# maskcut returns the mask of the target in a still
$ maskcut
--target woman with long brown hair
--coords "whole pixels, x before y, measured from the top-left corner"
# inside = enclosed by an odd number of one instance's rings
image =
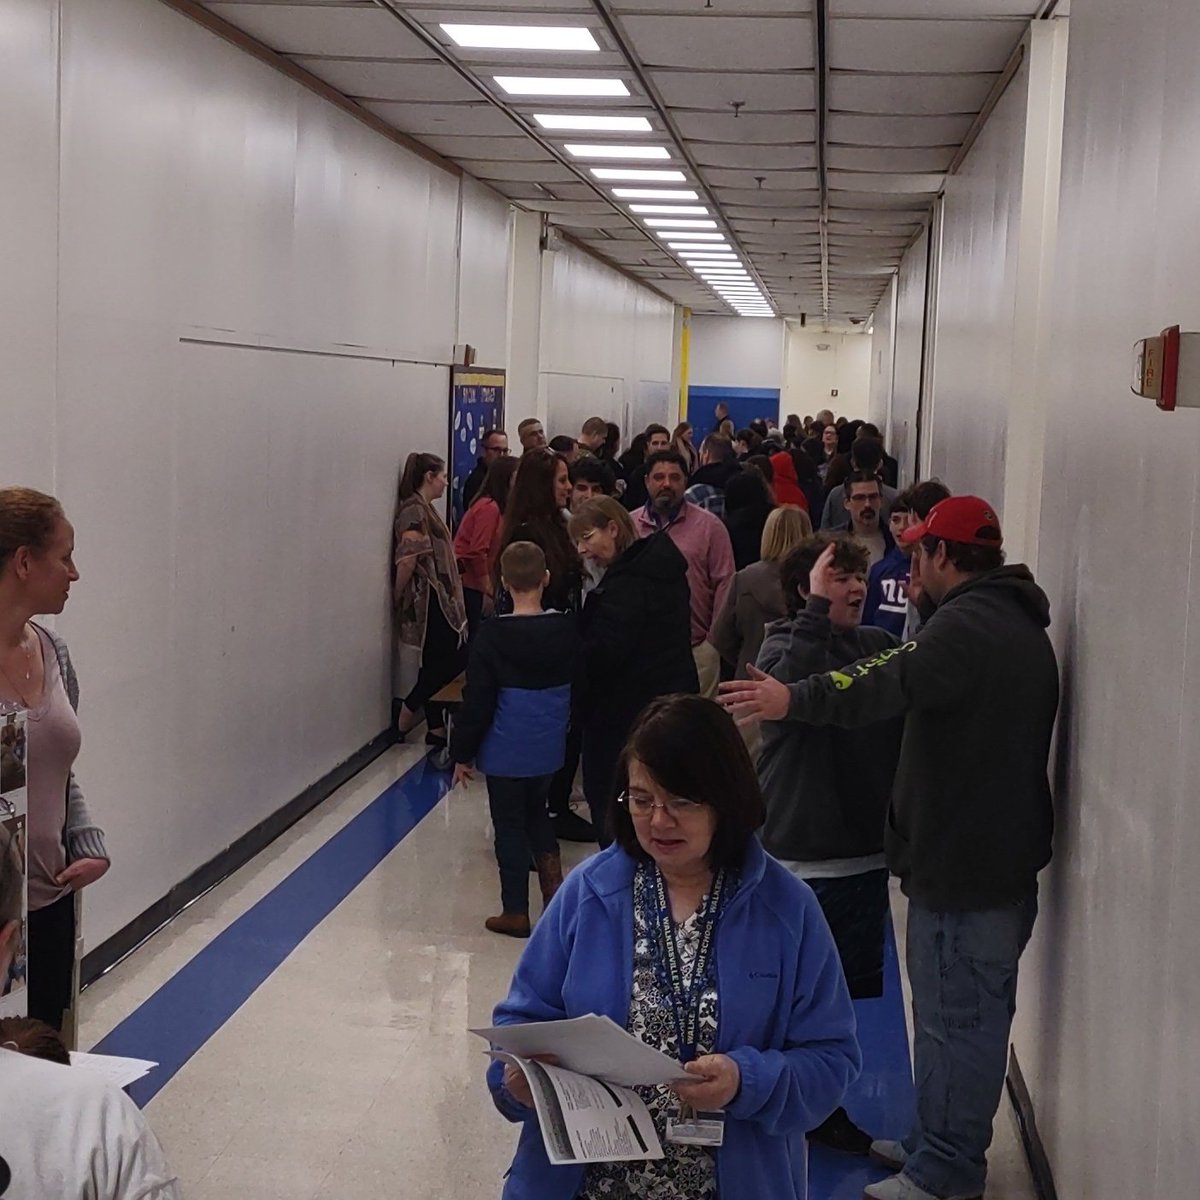
[[[677,451],[685,461],[689,478],[699,466],[699,454],[694,444],[693,437],[693,425],[686,420],[677,425],[672,435],[671,448]]]
[[[463,518],[455,535],[454,548],[461,575],[470,636],[473,636],[482,618],[491,614],[494,603],[493,577],[499,555],[503,516],[511,492],[512,482],[520,463],[519,458],[503,457],[490,464],[482,485]]]
[[[25,710],[28,880],[28,1014],[60,1031],[65,1011],[70,1006],[76,930],[74,892],[97,881],[110,868],[103,833],[90,816],[72,769],[82,743],[77,715],[78,683],[64,640],[32,620],[35,614],[60,614],[79,575],[73,562],[74,531],[57,499],[29,488],[0,488],[0,711]]]
[[[565,513],[569,506],[572,488],[568,465],[564,457],[547,449],[534,449],[522,456],[507,504],[499,542],[498,555],[513,541],[530,541],[540,546],[546,557],[550,580],[543,597],[544,608],[560,611],[578,611],[582,592],[582,571],[580,561],[567,531]],[[493,575],[497,597],[501,596],[499,581],[494,570]]]
[[[465,666],[464,642],[467,622],[462,586],[450,531],[432,505],[444,495],[447,484],[445,462],[429,452],[409,454],[399,485],[399,503],[394,530],[393,587],[395,619],[399,649],[417,653],[421,667],[416,683],[406,698],[393,700],[395,728],[401,742],[418,721],[420,711],[424,708],[427,725],[426,744],[441,748],[447,743],[443,706],[430,703],[432,697],[459,674]]]

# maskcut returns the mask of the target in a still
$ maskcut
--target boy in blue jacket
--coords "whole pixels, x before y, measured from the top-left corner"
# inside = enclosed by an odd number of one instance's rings
[[[550,579],[543,550],[535,544],[521,541],[510,544],[501,555],[500,574],[513,602],[513,612],[484,622],[477,632],[468,663],[463,705],[454,724],[448,750],[455,765],[454,784],[473,778],[472,761],[485,773],[501,883],[502,914],[484,922],[489,931],[519,938],[530,937],[528,878],[531,859],[536,866],[544,905],[548,905],[563,880],[558,843],[546,808],[551,782],[564,761],[573,690],[582,655],[582,644],[574,615],[542,609],[542,595]]]

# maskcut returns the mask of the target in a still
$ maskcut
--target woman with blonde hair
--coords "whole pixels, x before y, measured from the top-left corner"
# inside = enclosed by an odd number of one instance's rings
[[[445,494],[447,479],[444,460],[430,453],[409,454],[399,485],[399,504],[394,526],[393,595],[399,651],[416,652],[421,666],[415,685],[403,700],[393,700],[394,720],[398,738],[402,742],[418,721],[420,712],[424,708],[427,725],[426,744],[439,748],[446,746],[446,731],[443,707],[431,703],[432,697],[464,669],[467,618],[460,576],[450,530],[432,505]]]
[[[788,614],[780,577],[780,563],[793,548],[814,533],[807,513],[798,507],[784,506],[772,510],[764,525],[761,542],[761,560],[741,569],[736,573],[725,604],[710,633],[710,640],[738,679],[748,678],[747,665],[756,662],[767,624]]]
[[[611,841],[608,817],[618,759],[629,732],[644,707],[656,697],[676,692],[698,692],[698,682],[690,635],[690,590],[687,579],[687,562],[668,535],[660,532],[639,540],[628,512],[615,500],[605,497],[584,502],[570,517],[569,529],[580,555],[605,571],[587,598],[581,615],[588,683],[583,719],[583,768],[584,790],[599,843],[606,847]]]
[[[80,578],[74,563],[74,531],[57,499],[32,489],[13,487],[0,489],[0,711],[26,710],[28,901],[28,1014],[60,1031],[66,1009],[70,1007],[76,933],[74,892],[99,880],[110,868],[103,833],[90,816],[72,769],[81,747],[81,730],[76,714],[80,689],[64,640],[32,620],[35,614],[60,614],[66,605],[71,585]]]
[[[693,425],[687,421],[682,421],[676,427],[672,435],[671,448],[675,450],[684,458],[689,478],[695,471],[699,464],[699,454],[693,442]]]

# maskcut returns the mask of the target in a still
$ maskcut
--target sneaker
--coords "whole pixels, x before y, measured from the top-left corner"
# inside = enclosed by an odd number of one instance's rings
[[[552,819],[556,837],[560,840],[584,843],[597,841],[597,836],[593,825],[569,809],[565,812],[555,814]]]
[[[839,1108],[818,1127],[808,1134],[809,1141],[846,1154],[865,1157],[870,1153],[873,1143],[871,1137],[854,1123],[844,1108]]]
[[[531,934],[531,923],[527,914],[515,913],[506,913],[486,919],[485,928],[490,932],[521,939],[528,939]]]
[[[902,1171],[908,1159],[908,1154],[901,1141],[896,1140],[876,1140],[871,1143],[869,1155],[874,1164],[896,1172]]]
[[[869,1185],[863,1191],[864,1200],[983,1200],[980,1195],[967,1196],[961,1193],[952,1196],[939,1198],[919,1187],[907,1175],[899,1174],[881,1182]]]

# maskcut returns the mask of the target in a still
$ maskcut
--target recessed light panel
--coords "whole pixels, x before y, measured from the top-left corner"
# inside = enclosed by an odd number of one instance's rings
[[[626,168],[591,168],[590,172],[596,179],[604,181],[672,182],[686,182],[686,177],[682,171],[670,170]]]
[[[726,246],[724,234],[714,232],[691,231],[679,231],[675,234],[660,231],[657,235],[663,238],[668,246],[676,249],[687,248],[697,248],[691,243],[706,242],[722,243],[722,249]]]
[[[631,93],[623,80],[610,78],[559,78],[535,76],[494,76],[494,81],[506,93],[513,96],[580,97],[628,97]]]
[[[584,27],[461,24],[441,24],[441,29],[457,45],[464,48],[546,51],[598,52],[600,48],[589,29]]]
[[[703,220],[681,219],[662,217],[650,217],[644,219],[644,223],[650,228],[663,230],[662,236],[666,236],[666,231],[682,233],[692,229],[703,230],[709,229],[714,230],[718,227],[715,220]]]
[[[542,128],[552,131],[597,132],[652,132],[653,127],[647,118],[640,116],[620,116],[553,114],[535,114],[534,119]]]
[[[636,145],[629,146],[592,144],[568,144],[564,148],[573,156],[579,158],[640,159],[650,159],[665,160],[671,157],[670,152],[665,147]]]
[[[611,190],[616,198],[627,200],[638,200],[642,199],[672,201],[694,201],[699,199],[698,194],[692,190],[636,188],[623,188],[619,187]]]
[[[705,206],[698,205],[631,204],[630,211],[638,214],[653,215],[707,216],[709,211]]]

